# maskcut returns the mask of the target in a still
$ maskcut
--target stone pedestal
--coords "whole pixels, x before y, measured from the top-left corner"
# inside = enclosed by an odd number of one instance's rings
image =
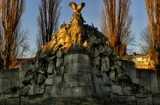
[[[91,68],[90,57],[88,55],[84,54],[70,54],[66,56],[65,55],[64,62],[64,73],[63,82],[65,86],[64,87],[64,96],[67,97],[80,97],[91,96],[92,94],[92,85],[91,72]]]

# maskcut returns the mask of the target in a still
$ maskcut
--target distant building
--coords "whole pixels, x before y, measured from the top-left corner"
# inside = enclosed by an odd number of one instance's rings
[[[131,55],[128,55],[123,57],[122,59],[125,60],[133,61],[135,63],[135,67],[138,69],[145,69],[154,70],[155,71],[156,70],[155,67],[154,61],[149,58],[151,57],[147,54],[135,54]]]
[[[10,66],[9,68],[19,68],[19,67],[21,63],[21,62],[25,60],[30,61],[34,59],[34,57],[32,58],[19,58],[13,61],[15,62],[11,65]]]

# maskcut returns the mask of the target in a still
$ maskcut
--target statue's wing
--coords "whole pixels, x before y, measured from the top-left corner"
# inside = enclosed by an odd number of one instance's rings
[[[78,4],[77,8],[79,12],[80,12],[85,5],[85,3],[81,3],[79,4]]]
[[[77,4],[74,2],[70,2],[69,5],[73,10],[77,9]]]

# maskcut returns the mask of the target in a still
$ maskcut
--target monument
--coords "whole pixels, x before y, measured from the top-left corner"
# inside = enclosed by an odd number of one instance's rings
[[[69,5],[73,11],[73,15],[71,19],[69,24],[63,23],[58,31],[52,36],[52,40],[41,47],[36,54],[35,61],[34,59],[29,67],[23,66],[26,64],[22,64],[20,69],[22,78],[22,83],[16,91],[10,91],[11,94],[18,94],[18,97],[24,97],[21,99],[22,103],[26,103],[33,104],[44,101],[45,102],[51,102],[46,105],[62,105],[67,103],[71,105],[82,105],[104,105],[108,103],[116,105],[122,105],[121,102],[124,102],[123,105],[136,105],[135,101],[139,100],[138,97],[147,98],[150,104],[150,96],[146,96],[146,90],[142,87],[132,82],[132,81],[128,75],[124,73],[121,60],[117,56],[114,52],[113,49],[106,44],[107,38],[93,26],[86,24],[82,16],[81,11],[85,5],[85,3],[81,3],[77,5],[76,3],[70,1]],[[35,105],[41,105],[40,103]]]

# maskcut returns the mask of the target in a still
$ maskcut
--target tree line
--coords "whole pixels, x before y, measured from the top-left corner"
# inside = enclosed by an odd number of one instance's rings
[[[132,18],[133,17],[129,16],[130,4],[131,0],[103,0],[103,6],[104,4],[102,11],[102,19],[101,30],[109,39],[107,43],[112,47],[114,48],[114,52],[116,52],[119,56],[121,58],[126,54],[127,48],[128,45],[133,44],[134,38],[133,34],[131,30]],[[145,30],[143,32],[142,30],[141,38],[142,36],[143,45],[141,45],[143,53],[144,52],[146,53],[144,54],[149,54],[151,60],[153,60],[157,70],[160,66],[160,0],[144,0],[146,9],[146,11],[148,18],[148,25],[147,25]]]
[[[0,0],[1,3],[0,8],[1,8],[0,11],[1,16],[0,17],[0,68],[7,68],[14,67],[16,62],[17,58],[21,58],[26,51],[29,50],[29,46],[27,42],[27,39],[28,35],[27,31],[23,31],[20,26],[21,26],[21,18],[24,12],[25,2],[25,0]],[[56,31],[57,30],[59,15],[60,17],[60,8],[59,8],[61,0],[43,0],[39,1],[41,2],[39,6],[39,15],[37,20],[38,22],[39,34],[37,38],[38,47],[39,46],[40,46],[51,40],[52,33]]]
[[[27,39],[28,35],[27,31],[23,31],[20,26],[21,26],[21,18],[24,12],[25,0],[0,0],[0,37],[0,68],[8,68],[12,66],[17,58],[21,58],[25,52],[29,49],[29,45],[27,43]],[[103,6],[101,14],[101,30],[103,34],[107,36],[109,40],[106,43],[113,48],[115,53],[121,58],[127,53],[127,46],[134,44],[134,35],[131,29],[132,21],[133,21],[132,17],[129,13],[130,10],[131,0],[103,0]],[[150,55],[151,58],[155,63],[157,67],[160,65],[160,0],[144,0],[146,8],[148,19],[148,24],[146,28],[141,35],[145,43],[142,47],[146,53]],[[56,32],[58,28],[58,22],[60,15],[60,6],[61,0],[40,0],[39,9],[39,15],[37,19],[38,25],[37,45],[39,49],[39,47],[51,40],[52,34]]]

